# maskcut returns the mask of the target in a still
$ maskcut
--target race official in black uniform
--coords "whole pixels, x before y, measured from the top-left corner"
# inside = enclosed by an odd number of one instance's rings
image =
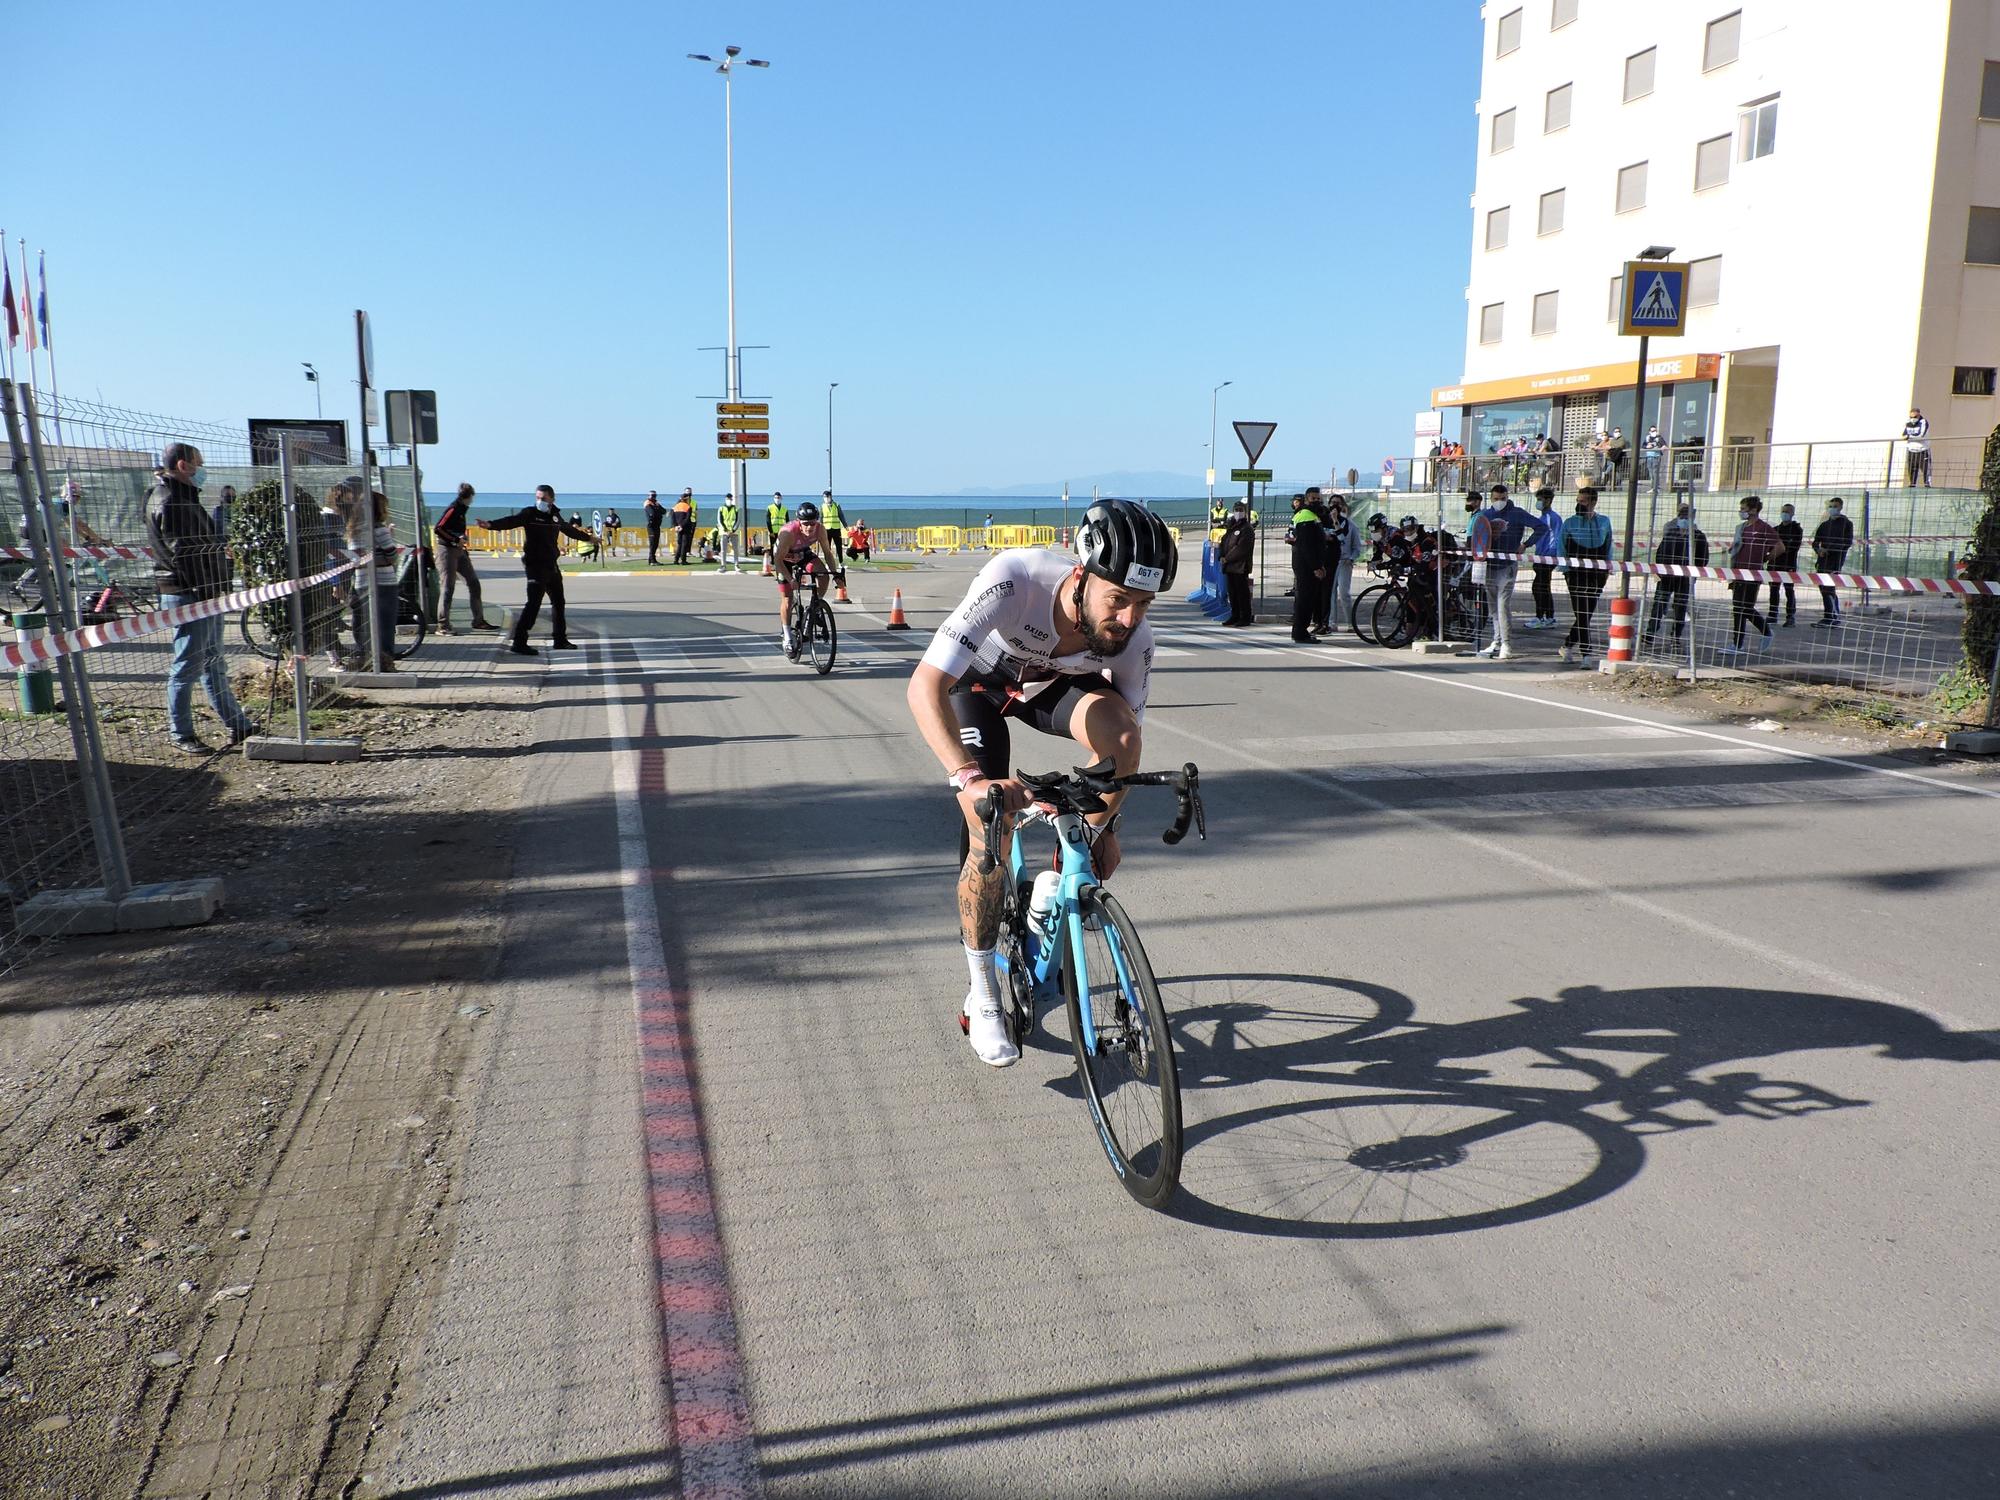
[[[554,649],[577,649],[567,635],[564,588],[558,557],[558,536],[566,535],[577,541],[595,541],[593,532],[563,519],[556,509],[554,489],[543,485],[536,488],[534,506],[500,518],[479,522],[487,530],[523,530],[523,566],[527,581],[526,602],[515,628],[512,650],[515,655],[536,655],[527,640],[545,595],[551,606]]]
[[[1318,640],[1311,631],[1319,615],[1319,601],[1330,580],[1328,545],[1324,527],[1319,515],[1301,495],[1295,501],[1295,510],[1291,519],[1292,541],[1292,566],[1295,578],[1291,638],[1295,643],[1312,644]]]

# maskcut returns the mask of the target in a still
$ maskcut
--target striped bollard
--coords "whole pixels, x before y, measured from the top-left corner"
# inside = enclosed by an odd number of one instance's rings
[[[1627,597],[1612,599],[1610,607],[1611,614],[1608,635],[1609,644],[1605,657],[1607,663],[1631,663],[1635,658],[1636,624],[1639,605],[1637,600]]]

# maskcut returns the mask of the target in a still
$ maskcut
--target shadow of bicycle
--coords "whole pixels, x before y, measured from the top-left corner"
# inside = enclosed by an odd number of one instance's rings
[[[1931,1018],[1900,1006],[1827,994],[1694,986],[1608,991],[1587,985],[1514,1001],[1507,1012],[1453,1025],[1422,1022],[1411,999],[1385,986],[1318,976],[1271,973],[1185,976],[1161,983],[1175,1027],[1180,1077],[1187,1105],[1186,1166],[1174,1212],[1195,1223],[1260,1235],[1346,1239],[1409,1237],[1484,1229],[1567,1211],[1612,1193],[1639,1173],[1649,1137],[1711,1127],[1730,1120],[1773,1121],[1868,1106],[1871,1102],[1731,1064],[1811,1050],[1872,1047],[1891,1060],[1989,1061],[2000,1057],[2000,1035],[1949,1031]],[[1286,1097],[1216,1115],[1203,1106],[1275,1089]]]

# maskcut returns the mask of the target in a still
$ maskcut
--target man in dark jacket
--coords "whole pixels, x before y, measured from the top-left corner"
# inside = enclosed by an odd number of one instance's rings
[[[1835,496],[1830,499],[1826,516],[1816,528],[1813,538],[1816,554],[1816,571],[1824,573],[1840,572],[1853,545],[1854,531],[1852,522],[1844,515],[1842,497]],[[1838,626],[1842,618],[1836,588],[1822,583],[1820,588],[1823,604],[1823,619],[1814,623],[1816,627]]]
[[[1249,626],[1255,623],[1251,592],[1251,577],[1254,543],[1247,502],[1238,502],[1234,509],[1227,512],[1217,556],[1226,586],[1231,615],[1224,623],[1231,626]]]
[[[649,565],[657,565],[661,533],[667,510],[659,500],[656,491],[649,490],[643,506],[644,521],[647,533]]]
[[[1709,561],[1709,542],[1693,517],[1691,504],[1684,500],[1679,503],[1676,516],[1663,529],[1654,553],[1654,561],[1661,565],[1706,566]],[[1682,637],[1686,624],[1692,580],[1685,576],[1658,576],[1644,634],[1645,641],[1655,640],[1661,623],[1670,605],[1673,617],[1673,636],[1677,643]]]
[[[538,615],[544,596],[549,600],[552,615],[553,649],[577,649],[567,635],[565,594],[558,558],[558,536],[566,535],[577,541],[593,541],[593,534],[582,526],[565,521],[557,511],[552,487],[543,484],[535,489],[535,505],[507,516],[478,523],[489,530],[523,530],[523,568],[527,581],[526,603],[517,622],[511,650],[516,655],[536,655],[527,638]]]
[[[1795,508],[1789,501],[1781,506],[1780,519],[1775,528],[1782,546],[1769,565],[1774,571],[1797,571],[1800,550],[1803,543],[1803,530],[1795,518]],[[1795,587],[1792,583],[1773,580],[1770,584],[1769,613],[1776,622],[1782,589],[1785,606],[1783,622],[1784,626],[1794,626],[1796,610]]]
[[[1762,518],[1761,497],[1750,495],[1739,500],[1739,524],[1732,539],[1730,567],[1744,570],[1766,570],[1783,545],[1774,528]],[[1767,651],[1772,643],[1772,629],[1755,607],[1762,592],[1759,579],[1733,579],[1730,585],[1732,600],[1732,641],[1722,652],[1725,659],[1743,654],[1746,623],[1756,625],[1760,637],[1756,650]]]
[[[1296,497],[1291,522],[1294,599],[1290,638],[1297,644],[1314,644],[1319,640],[1311,631],[1319,613],[1319,597],[1330,575],[1327,545],[1323,524],[1317,512],[1310,507],[1305,496]]]
[[[180,608],[219,598],[226,593],[232,571],[222,535],[201,503],[200,491],[205,475],[200,451],[190,443],[169,445],[146,505],[146,522],[163,609]],[[213,710],[226,726],[232,744],[249,738],[257,729],[233,696],[222,646],[223,615],[216,613],[175,626],[167,689],[168,724],[174,748],[189,754],[207,754],[210,748],[195,734],[191,690],[198,679]]]

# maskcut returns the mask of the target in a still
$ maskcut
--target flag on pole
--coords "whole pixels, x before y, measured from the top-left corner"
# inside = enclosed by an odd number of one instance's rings
[[[31,354],[39,347],[34,322],[31,300],[31,287],[29,282],[24,239],[20,242],[20,254],[23,265],[23,284],[20,294],[20,322],[25,325],[26,347]]]
[[[37,306],[37,315],[40,326],[42,347],[52,349],[49,327],[46,286],[45,250],[38,253],[38,272],[39,288]]]
[[[4,256],[4,250],[0,250],[0,301],[4,301],[6,312],[6,325],[7,342],[10,347],[19,342],[20,332],[19,323],[11,280],[11,266]]]

